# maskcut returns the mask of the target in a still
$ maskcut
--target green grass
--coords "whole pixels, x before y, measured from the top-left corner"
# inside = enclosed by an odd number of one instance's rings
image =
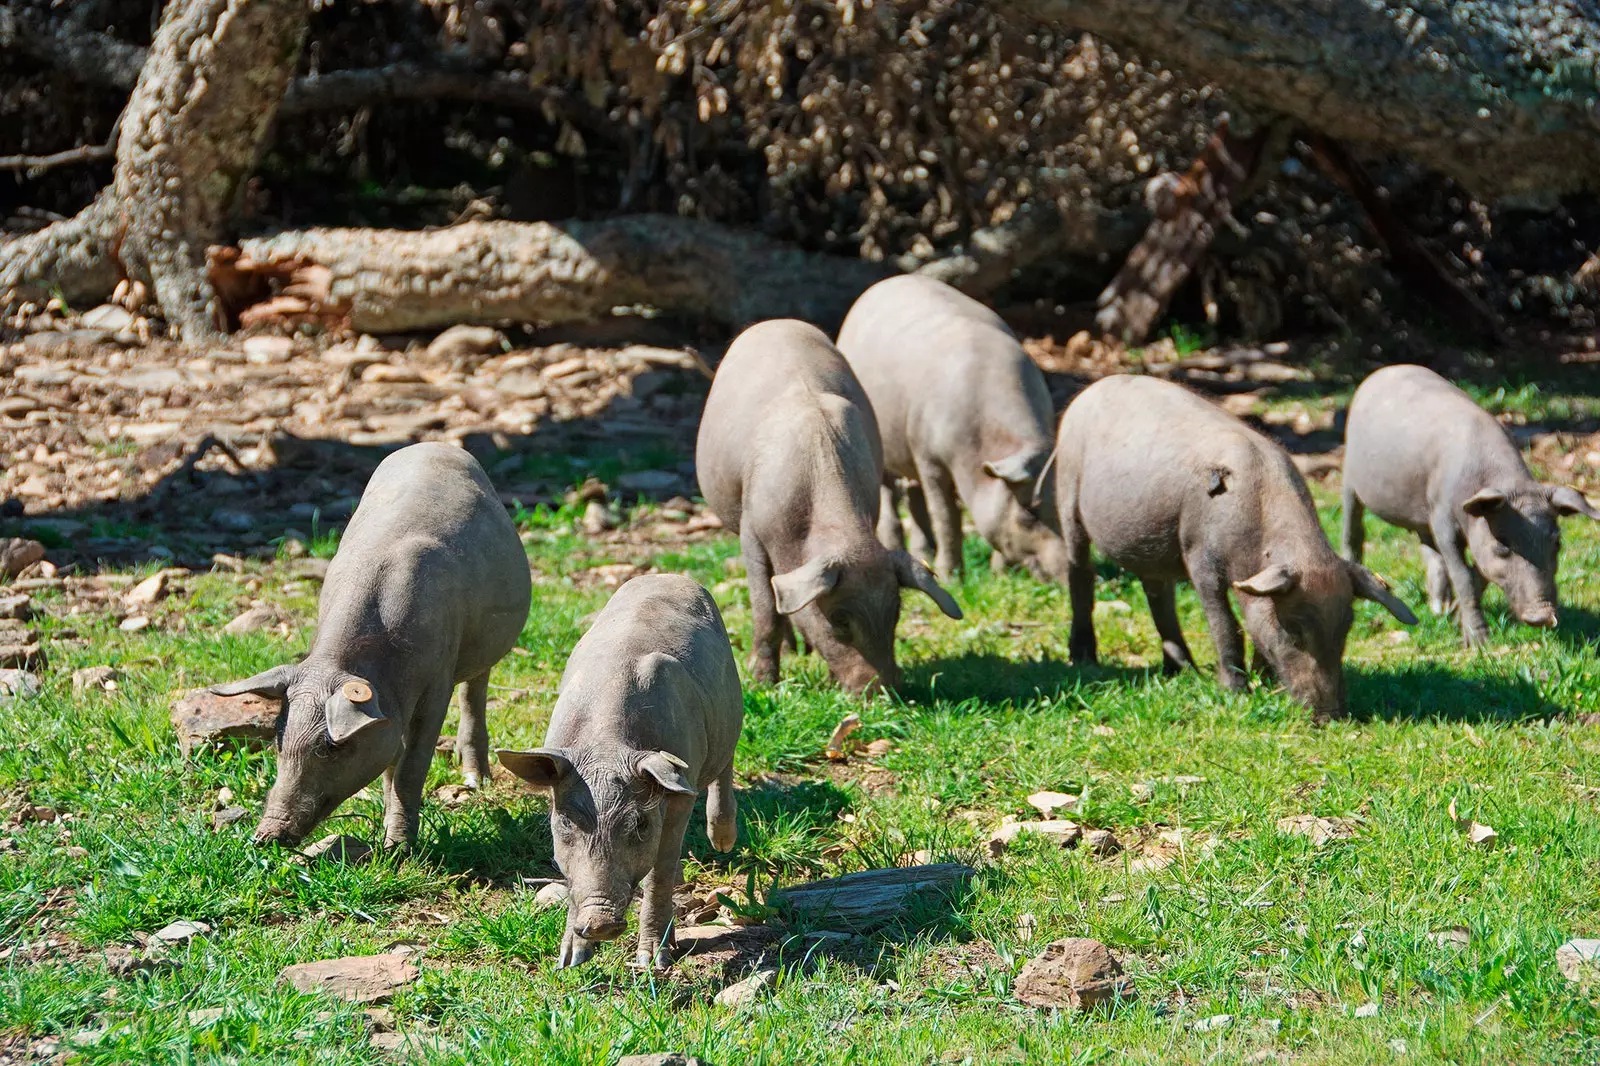
[[[248,593],[226,574],[198,578],[156,610],[158,628],[129,635],[94,613],[38,622],[48,636],[71,627],[80,642],[53,642],[43,695],[0,711],[0,798],[58,807],[70,820],[0,829],[0,950],[0,1043],[87,1036],[61,1046],[80,1062],[377,1062],[358,1009],[295,993],[275,981],[282,966],[410,941],[424,945],[423,976],[391,1004],[401,1029],[433,1028],[456,1049],[438,1061],[598,1064],[643,1051],[686,1050],[713,1064],[864,1063],[1576,1063],[1600,1060],[1600,1011],[1556,972],[1555,947],[1571,937],[1600,935],[1600,731],[1576,717],[1600,711],[1600,533],[1570,522],[1563,564],[1563,629],[1540,633],[1508,622],[1498,592],[1488,598],[1495,645],[1486,654],[1464,652],[1450,623],[1427,614],[1415,545],[1372,521],[1369,560],[1425,618],[1406,638],[1379,608],[1359,606],[1348,659],[1355,718],[1319,730],[1279,691],[1225,695],[1208,675],[1159,676],[1159,649],[1137,582],[1107,569],[1096,593],[1103,666],[1079,671],[1065,662],[1065,592],[1014,574],[990,575],[983,545],[969,543],[963,622],[945,621],[925,599],[908,595],[900,648],[907,693],[862,704],[829,687],[815,659],[788,659],[778,687],[748,687],[740,757],[741,844],[729,858],[712,853],[700,823],[690,830],[688,871],[698,889],[720,889],[746,913],[765,915],[772,886],[891,863],[917,852],[978,863],[991,829],[1041,787],[1086,793],[1080,821],[1114,830],[1127,845],[1167,828],[1218,840],[1153,873],[1023,838],[949,907],[905,913],[886,932],[823,949],[798,934],[781,946],[782,977],[769,996],[742,1012],[710,1003],[733,975],[688,960],[664,977],[631,971],[626,941],[575,972],[555,970],[562,915],[537,909],[521,878],[553,875],[542,801],[504,783],[454,808],[428,802],[419,854],[356,868],[305,865],[247,845],[249,822],[213,832],[209,817],[223,786],[255,810],[274,774],[271,754],[227,751],[180,760],[165,715],[171,690],[249,673],[305,649],[316,593],[273,566],[251,572],[300,625],[296,638],[221,633]],[[540,575],[520,650],[496,672],[495,743],[538,743],[567,651],[607,592],[581,582],[583,569],[612,560],[686,571],[715,591],[742,661],[749,647],[749,614],[732,537],[661,547],[641,538],[615,555],[573,533],[571,508],[519,515]],[[1048,941],[1065,936],[1096,936],[1118,952],[1137,987],[1138,1001],[1092,1017],[1034,1011],[1012,995],[1017,970]],[[114,977],[105,953],[181,917],[217,927],[152,972]],[[859,737],[895,742],[875,773],[860,759],[840,771],[819,758],[832,725],[853,710],[865,719]],[[1275,831],[1278,818],[1301,813],[1357,818],[1358,835],[1320,847]],[[378,837],[378,787],[348,803],[324,831]],[[72,696],[71,671],[110,662],[126,673],[116,693]],[[1450,803],[1501,834],[1496,850],[1471,848],[1446,813]],[[1197,603],[1186,589],[1181,612],[1197,655],[1212,661]],[[1440,947],[1428,935],[1459,924],[1471,932],[1465,948]],[[1228,1027],[1197,1032],[1196,1020],[1232,1014]],[[222,1018],[190,1024],[189,1012],[218,1007]],[[441,758],[429,787],[457,779]]]

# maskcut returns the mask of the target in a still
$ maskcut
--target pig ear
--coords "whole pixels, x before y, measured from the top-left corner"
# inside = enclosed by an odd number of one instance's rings
[[[1558,514],[1564,517],[1576,514],[1581,514],[1591,519],[1600,520],[1600,512],[1591,506],[1583,494],[1568,486],[1548,486],[1547,490],[1551,504]]]
[[[285,664],[273,668],[249,678],[210,687],[209,691],[215,694],[225,696],[236,696],[248,693],[282,701],[285,697],[288,689],[296,674],[296,666]]]
[[[982,468],[985,473],[1014,486],[1026,485],[1032,483],[1035,477],[1034,471],[1042,457],[1041,453],[1028,451],[1024,451],[992,461],[987,461],[982,464]]]
[[[1290,591],[1298,582],[1298,574],[1285,565],[1273,564],[1244,580],[1233,582],[1233,587],[1243,592],[1260,596],[1278,596]]]
[[[1406,625],[1416,625],[1419,621],[1409,607],[1390,592],[1388,584],[1384,579],[1358,564],[1347,562],[1354,590],[1356,596],[1379,604],[1388,610],[1397,620]]]
[[[497,749],[496,753],[501,765],[514,774],[538,788],[554,788],[560,779],[572,771],[572,764],[565,749],[546,749],[527,751]]]
[[[332,694],[324,703],[325,720],[330,739],[335,744],[341,743],[368,727],[387,723],[387,719],[366,682],[350,682]],[[367,697],[358,702],[349,698],[352,689],[359,695],[364,692]]]
[[[788,615],[800,611],[818,597],[834,588],[837,583],[842,566],[837,560],[816,558],[808,561],[798,568],[787,573],[773,576],[770,581],[776,600],[776,608],[781,614]]]
[[[933,573],[922,563],[903,550],[891,552],[898,581],[901,587],[917,589],[929,596],[946,616],[956,620],[962,619],[963,612],[955,600],[937,581]]]
[[[1463,509],[1467,514],[1478,517],[1483,517],[1505,505],[1507,498],[1506,494],[1500,490],[1491,488],[1485,488],[1476,492],[1462,504]]]
[[[649,754],[640,759],[637,765],[638,772],[651,778],[662,788],[669,792],[692,796],[697,795],[698,791],[681,773],[688,765],[668,751],[658,751]]]

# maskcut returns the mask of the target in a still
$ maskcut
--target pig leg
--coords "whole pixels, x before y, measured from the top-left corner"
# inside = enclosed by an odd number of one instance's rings
[[[935,570],[941,581],[948,581],[961,570],[962,554],[960,503],[953,480],[948,471],[931,463],[918,460],[918,479],[923,489],[933,529],[935,548]]]
[[[926,563],[931,562],[935,555],[933,527],[929,512],[925,493],[919,483],[912,483],[907,486],[905,495],[908,511],[912,520],[911,533],[908,550],[912,556]]]
[[[454,686],[448,684],[426,692],[415,708],[414,725],[398,760],[384,773],[384,848],[406,848],[415,842],[420,824],[420,810],[427,777],[432,761],[441,726],[448,709]]]
[[[1175,582],[1169,580],[1141,579],[1146,596],[1156,628],[1162,640],[1163,660],[1163,672],[1169,674],[1179,673],[1183,668],[1194,666],[1190,650],[1187,645],[1178,620]]]
[[[1423,544],[1421,549],[1426,569],[1426,584],[1429,607],[1436,615],[1444,616],[1454,609],[1455,604],[1454,597],[1442,557],[1431,545]]]
[[[489,676],[487,672],[479,677],[468,680],[460,689],[460,721],[456,742],[456,755],[462,767],[464,784],[469,788],[477,789],[491,778],[492,772],[488,761],[489,745],[486,717],[486,707]]]
[[[901,493],[897,480],[892,475],[887,477],[880,490],[880,512],[877,529],[877,535],[881,544],[890,551],[903,550],[905,546],[904,531],[901,523],[900,512]]]
[[[1090,552],[1090,541],[1086,530],[1076,520],[1065,524],[1063,531],[1067,554],[1068,586],[1071,615],[1069,638],[1069,654],[1073,663],[1079,665],[1094,665],[1097,661],[1097,648],[1093,622],[1095,572]]]
[[[673,795],[663,801],[665,806],[659,848],[655,863],[643,882],[639,926],[639,943],[635,962],[644,967],[665,968],[671,964],[673,947],[672,924],[674,913],[673,892],[681,880],[683,839],[694,804],[694,797]]]
[[[1461,537],[1452,516],[1447,512],[1435,516],[1430,526],[1435,549],[1440,557],[1457,603],[1464,644],[1469,647],[1483,646],[1488,641],[1488,628],[1481,609],[1481,583],[1476,571],[1466,560]]]
[[[709,787],[707,795],[707,832],[712,845],[720,852],[730,852],[737,841],[737,805],[733,787],[733,767],[731,762]]]
[[[1364,506],[1347,482],[1342,489],[1342,499],[1341,554],[1348,560],[1359,563],[1363,560],[1364,548]]]
[[[1191,571],[1193,583],[1207,618],[1208,627],[1217,653],[1219,683],[1226,689],[1237,691],[1247,688],[1246,662],[1243,635],[1228,599],[1228,584],[1219,567]]]
[[[771,584],[771,564],[766,552],[754,536],[746,532],[741,538],[752,612],[752,655],[750,667],[753,678],[759,683],[775,684],[779,676],[779,663],[786,632],[792,637],[792,629],[788,620],[778,614]]]

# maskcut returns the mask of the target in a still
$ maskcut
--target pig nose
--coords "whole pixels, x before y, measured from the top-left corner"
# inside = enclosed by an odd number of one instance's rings
[[[1523,614],[1522,619],[1528,625],[1544,628],[1555,628],[1558,622],[1557,613],[1553,605],[1546,603],[1541,603]]]
[[[579,926],[576,930],[577,935],[586,940],[595,941],[608,941],[616,939],[626,931],[626,920],[607,918]]]

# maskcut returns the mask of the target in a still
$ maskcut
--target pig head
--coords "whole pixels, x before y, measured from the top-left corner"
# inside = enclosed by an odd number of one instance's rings
[[[1039,581],[1066,583],[1068,568],[1067,552],[1061,536],[1047,524],[1055,520],[1053,479],[1046,477],[1051,452],[1048,448],[1027,448],[981,464],[981,478],[976,486],[963,492],[977,528],[1005,561],[1020,565]]]
[[[393,721],[394,692],[383,692],[381,683],[309,661],[279,666],[247,679],[213,687],[210,691],[225,697],[250,693],[282,702],[277,731],[278,771],[253,838],[256,843],[295,846],[346,799],[381,775],[399,755],[403,723]]]
[[[1480,489],[1463,502],[1463,532],[1475,564],[1483,578],[1501,588],[1514,614],[1526,624],[1553,628],[1558,622],[1556,578],[1560,545],[1558,518],[1578,514],[1600,520],[1600,515],[1575,488],[1531,483],[1509,487]]]
[[[563,967],[576,966],[590,959],[597,943],[618,939],[626,930],[626,914],[635,892],[656,863],[661,846],[665,804],[671,801],[692,803],[698,791],[683,773],[687,765],[668,751],[635,751],[619,747],[582,749],[544,748],[524,752],[500,750],[497,754],[505,768],[549,795],[554,856],[569,888],[567,925],[559,960]]]

